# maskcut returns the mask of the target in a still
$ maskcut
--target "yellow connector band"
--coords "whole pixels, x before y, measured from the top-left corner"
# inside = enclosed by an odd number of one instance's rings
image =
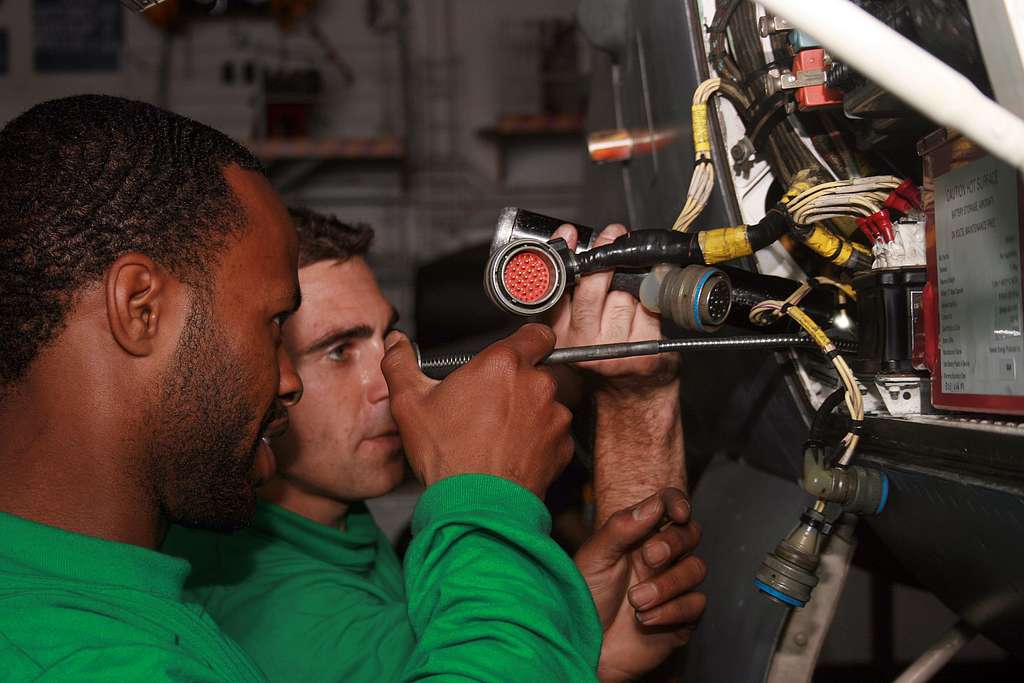
[[[751,255],[753,251],[747,235],[747,225],[706,230],[698,233],[698,243],[704,255],[704,262],[708,265],[728,261],[739,257]]]
[[[800,309],[795,306],[790,306],[785,308],[786,314],[793,319],[807,332],[823,351],[828,352],[833,348],[832,342],[822,329],[808,316]]]
[[[694,104],[692,107],[692,124],[695,153],[699,154],[704,153],[710,153],[711,148],[708,124],[707,104]]]
[[[830,260],[837,265],[842,266],[846,264],[854,254],[854,248],[849,241],[843,240],[829,230],[819,225],[814,225],[810,235],[802,242],[818,254]]]

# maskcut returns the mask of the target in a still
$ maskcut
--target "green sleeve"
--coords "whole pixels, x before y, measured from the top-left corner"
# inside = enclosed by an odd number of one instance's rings
[[[398,680],[409,655],[415,647],[415,638],[410,627],[405,602],[384,601],[379,597],[337,581],[337,572],[311,571],[292,577],[282,583],[263,586],[264,593],[239,602],[224,618],[232,634],[271,681],[305,681],[351,683]]]
[[[526,489],[498,477],[475,474],[447,478],[429,487],[418,504],[413,519],[414,538],[404,561],[410,621],[418,640],[403,677],[411,682],[442,676],[445,680],[490,681],[526,680],[545,681],[595,681],[602,632],[589,590],[569,557],[549,538],[551,519],[542,502]]]
[[[162,648],[158,646],[125,645],[81,649],[49,666],[30,679],[35,683],[106,683],[110,681],[145,681],[149,683],[240,683],[240,681],[229,681],[214,672],[200,661],[184,656],[178,648]],[[11,680],[25,680],[17,677]]]

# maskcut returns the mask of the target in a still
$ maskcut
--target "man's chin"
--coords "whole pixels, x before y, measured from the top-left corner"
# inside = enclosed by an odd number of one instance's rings
[[[223,533],[231,533],[239,531],[249,526],[252,522],[255,515],[256,505],[256,498],[255,491],[252,486],[246,485],[243,491],[239,491],[229,500],[221,499],[221,503],[216,510],[190,510],[182,514],[170,515],[170,521],[183,527]]]

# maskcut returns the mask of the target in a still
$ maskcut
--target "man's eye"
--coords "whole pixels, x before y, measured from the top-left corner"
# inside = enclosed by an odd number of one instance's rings
[[[288,313],[282,313],[273,317],[272,321],[279,328],[283,326],[288,317]]]
[[[339,361],[343,360],[346,354],[347,348],[348,350],[348,345],[340,345],[331,349],[327,355],[328,359],[335,361]]]

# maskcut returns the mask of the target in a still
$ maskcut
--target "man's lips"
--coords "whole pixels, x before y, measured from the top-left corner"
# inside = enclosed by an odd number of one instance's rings
[[[263,432],[261,436],[269,440],[283,435],[287,430],[289,426],[289,418],[286,411],[284,413],[269,423]]]

